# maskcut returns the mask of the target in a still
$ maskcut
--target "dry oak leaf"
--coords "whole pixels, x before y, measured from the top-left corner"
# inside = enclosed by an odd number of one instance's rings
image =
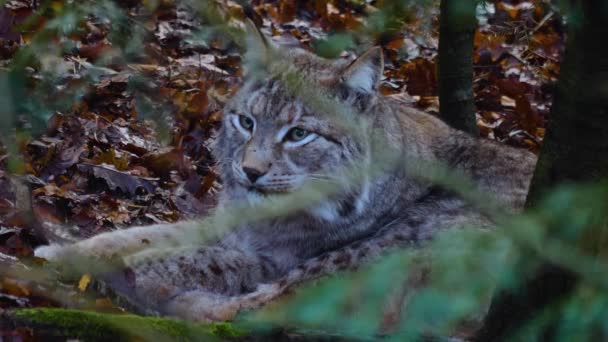
[[[135,195],[138,189],[143,188],[149,193],[153,193],[157,186],[158,179],[154,178],[146,178],[135,176],[129,173],[118,171],[107,166],[101,165],[79,164],[78,169],[83,172],[90,174],[97,178],[103,179],[110,189],[114,191],[118,189],[131,195]]]

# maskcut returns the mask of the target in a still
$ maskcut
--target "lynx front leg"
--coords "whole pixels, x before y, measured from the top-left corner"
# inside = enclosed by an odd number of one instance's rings
[[[238,305],[233,308],[227,298],[239,297],[240,295],[254,291],[259,283],[276,278],[278,271],[271,260],[260,258],[257,254],[245,252],[219,245],[194,248],[185,248],[161,253],[147,252],[136,259],[127,259],[129,266],[133,271],[135,282],[134,292],[139,300],[162,312],[172,315],[198,320],[211,320],[226,319]]]
[[[391,248],[408,242],[408,237],[401,232],[390,232],[373,239],[336,250],[312,259],[299,266],[277,281],[266,284],[259,284],[253,292],[232,296],[218,295],[214,292],[210,292],[206,290],[196,290],[183,293],[174,297],[167,303],[165,311],[169,314],[196,321],[219,321],[232,320],[239,312],[256,309],[289,293],[297,286],[304,282],[313,280],[342,270],[353,269],[364,263],[377,257],[383,252]]]
[[[405,233],[399,231],[387,233],[372,239],[359,243],[355,243],[346,247],[330,252],[324,254],[318,257],[311,259],[300,265],[278,280],[268,284],[262,284],[253,292],[248,294],[233,298],[232,301],[238,304],[238,310],[247,310],[259,308],[267,303],[292,292],[297,286],[310,281],[345,270],[352,270],[357,268],[361,265],[375,259],[381,254],[394,247],[406,244],[411,244],[412,242]]]
[[[216,321],[229,321],[233,319],[239,311],[239,305],[232,300],[231,297],[220,295],[203,290],[193,290],[179,295],[169,301],[165,308],[165,312],[170,316],[174,316],[193,321],[209,322]]]
[[[315,280],[322,277],[346,270],[353,270],[376,259],[381,255],[397,248],[420,246],[422,242],[430,239],[439,231],[468,224],[486,228],[491,224],[484,218],[473,212],[451,210],[447,212],[439,212],[432,215],[408,215],[404,213],[409,220],[398,221],[380,230],[377,235],[367,240],[353,243],[349,245],[308,260],[291,271],[285,276],[274,282],[260,286],[252,293],[233,298],[233,302],[238,302],[238,310],[256,309],[267,303],[287,294],[303,283]],[[411,212],[427,213],[422,205]],[[432,208],[436,208],[438,203],[432,203]],[[418,272],[424,273],[424,268]]]
[[[200,321],[204,322],[215,321],[230,321],[234,319],[239,312],[257,308],[264,304],[270,302],[283,293],[277,284],[261,284],[255,292],[238,296],[230,296],[220,295],[203,290],[196,290],[187,292],[179,295],[169,301],[165,308],[165,312],[170,315],[193,321]]]
[[[115,231],[100,234],[91,238],[69,245],[53,245],[40,247],[35,250],[35,255],[42,258],[53,261],[58,261],[74,255],[94,257],[95,258],[108,258],[124,256],[135,253],[148,248],[167,248],[191,244],[199,238],[196,227],[201,223],[192,221],[173,224],[164,224],[136,227]]]

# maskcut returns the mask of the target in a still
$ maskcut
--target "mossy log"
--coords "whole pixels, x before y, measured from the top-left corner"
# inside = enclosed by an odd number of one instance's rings
[[[4,312],[0,317],[0,326],[3,330],[24,327],[32,329],[37,338],[75,338],[87,341],[131,341],[135,340],[156,341],[190,341],[213,340],[233,340],[245,336],[245,332],[235,328],[229,323],[218,323],[200,324],[166,318],[146,317],[129,314],[106,314],[80,310],[47,308],[38,308],[36,309],[22,309]]]
[[[107,314],[81,310],[54,308],[37,308],[0,311],[0,330],[8,331],[24,328],[32,332],[36,340],[53,340],[76,339],[84,341],[201,341],[290,341],[334,341],[357,340],[338,335],[317,331],[304,331],[266,326],[259,326],[253,329],[239,327],[235,324],[226,322],[218,323],[196,323],[167,318],[140,316],[132,314]]]

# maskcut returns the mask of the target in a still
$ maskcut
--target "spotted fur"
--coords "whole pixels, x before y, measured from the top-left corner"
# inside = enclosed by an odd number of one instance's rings
[[[535,162],[533,154],[485,140],[476,139],[449,127],[438,119],[378,93],[377,89],[382,73],[382,54],[379,48],[371,49],[353,62],[325,60],[300,49],[279,51],[255,30],[256,57],[262,65],[266,62],[263,73],[249,76],[240,90],[224,109],[224,121],[213,148],[222,178],[221,208],[229,208],[235,205],[254,206],[268,199],[293,194],[314,184],[334,184],[340,189],[322,200],[284,216],[243,224],[211,244],[182,249],[131,266],[136,280],[131,289],[133,296],[164,313],[194,320],[229,320],[239,311],[260,306],[287,292],[302,282],[347,269],[353,269],[394,247],[413,246],[430,239],[440,230],[465,224],[491,227],[491,222],[459,197],[408,174],[404,165],[384,163],[378,156],[382,151],[402,156],[405,161],[441,162],[470,176],[481,190],[495,195],[506,205],[516,209],[523,205]],[[74,253],[98,256],[126,255],[172,242],[177,247],[186,242],[182,232],[194,223],[140,227],[103,234],[70,246],[49,246],[38,249],[35,254],[51,259],[60,259]],[[308,91],[311,87],[346,111],[340,120],[351,118],[351,125],[344,125],[336,116],[321,112],[312,100],[301,96]],[[357,167],[361,171],[356,181],[347,183],[339,170],[346,170]],[[289,76],[294,74],[300,83],[290,84]],[[306,135],[300,140],[301,132],[293,132],[294,128],[305,130]],[[270,58],[283,63],[267,63]]]

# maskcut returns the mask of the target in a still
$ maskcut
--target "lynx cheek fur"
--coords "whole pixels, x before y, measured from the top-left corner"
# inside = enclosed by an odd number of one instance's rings
[[[451,128],[436,118],[378,94],[377,89],[382,73],[383,64],[381,49],[373,48],[351,63],[323,59],[296,48],[279,53],[255,28],[251,27],[252,44],[260,59],[278,55],[298,76],[343,107],[357,114],[359,134],[354,134],[329,115],[317,112],[309,102],[291,90],[283,68],[279,73],[269,65],[263,77],[249,79],[226,107],[224,121],[214,148],[223,183],[220,205],[225,208],[237,203],[252,205],[306,188],[308,184],[325,181],[342,187],[321,202],[285,216],[242,225],[213,244],[182,250],[131,267],[135,275],[134,296],[164,313],[194,320],[215,320],[230,319],[240,310],[256,307],[281,295],[300,282],[344,269],[354,268],[394,246],[413,244],[432,238],[437,231],[464,224],[491,225],[489,221],[460,198],[441,189],[408,176],[401,165],[388,166],[375,174],[364,174],[360,182],[345,184],[335,171],[358,165],[374,165],[379,150],[387,149],[408,159],[442,163],[469,175],[481,190],[494,194],[508,206],[517,209],[523,205],[536,159],[531,153],[472,137]],[[179,242],[184,239],[182,231],[195,223],[184,223],[133,228],[99,235],[69,246],[40,247],[35,254],[57,261],[74,253],[95,256],[127,255],[163,244],[168,240]],[[380,136],[386,145],[379,146],[374,136]]]

